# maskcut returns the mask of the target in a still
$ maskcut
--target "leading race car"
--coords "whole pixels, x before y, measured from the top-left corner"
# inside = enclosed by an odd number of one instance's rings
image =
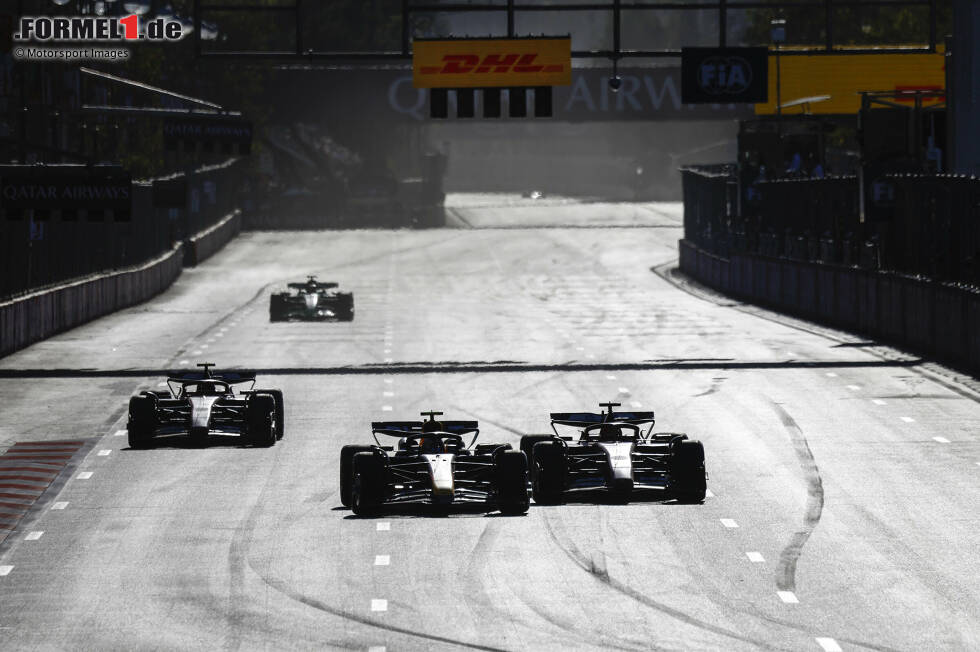
[[[655,422],[654,412],[613,412],[620,403],[600,403],[607,411],[598,413],[551,413],[552,434],[523,436],[520,447],[531,460],[532,495],[537,503],[552,504],[561,502],[569,491],[606,489],[618,501],[627,502],[636,490],[654,490],[664,497],[687,503],[701,503],[706,495],[706,477],[703,444],[676,433],[651,433]],[[562,435],[558,429],[578,431],[578,437]]]
[[[340,321],[352,321],[354,317],[353,293],[339,291],[337,283],[317,281],[315,276],[308,276],[307,282],[287,283],[287,291],[272,294],[270,298],[270,318],[271,322],[294,320],[319,321],[333,320]]]
[[[527,460],[524,452],[512,450],[509,444],[474,444],[480,432],[477,421],[435,421],[442,412],[423,412],[428,421],[372,422],[372,432],[376,445],[342,447],[340,463],[340,501],[359,515],[377,514],[392,505],[410,503],[442,506],[463,505],[482,505],[489,511],[499,509],[502,513],[514,515],[526,513],[530,503],[527,488]],[[378,434],[398,438],[394,446],[381,446]],[[473,435],[468,445],[462,437]]]
[[[159,391],[144,391],[130,399],[127,429],[130,448],[151,448],[157,439],[164,436],[181,435],[188,436],[198,444],[206,443],[210,435],[237,435],[250,445],[268,447],[284,436],[284,408],[282,391],[277,389],[254,389],[256,378],[255,372],[239,371],[212,372],[213,363],[197,364],[203,371],[176,374],[167,379],[169,390]],[[249,389],[236,391],[236,387],[250,382]]]

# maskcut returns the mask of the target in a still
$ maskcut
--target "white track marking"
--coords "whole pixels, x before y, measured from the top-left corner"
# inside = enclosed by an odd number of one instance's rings
[[[386,612],[388,608],[387,600],[383,599],[371,599],[371,612]]]
[[[794,592],[788,591],[777,591],[778,596],[784,603],[789,604],[798,604],[799,601]]]
[[[386,652],[386,646],[372,646],[368,648],[368,652]]]
[[[390,531],[391,522],[379,522],[376,526],[376,531]]]
[[[393,383],[393,379],[391,378],[386,378],[382,381],[386,384],[391,384]]]
[[[835,639],[827,637],[816,637],[815,640],[825,652],[842,652],[842,649]]]
[[[52,510],[63,510],[69,505],[68,501],[60,501],[54,503],[51,507]]]
[[[177,363],[180,365],[188,365],[190,361],[186,360],[181,360]]]
[[[106,456],[110,455],[112,451],[109,449],[103,449],[98,452],[98,456]]]
[[[384,349],[383,353],[386,355],[390,355],[391,353],[391,349]]]
[[[114,436],[118,437],[125,436],[129,433],[128,432],[127,430],[123,429],[124,430],[117,430],[114,434]]]
[[[394,396],[394,392],[390,391],[384,391],[383,394],[384,397],[392,397]]]
[[[390,555],[376,555],[374,563],[375,566],[386,566],[390,565]]]
[[[847,385],[846,387],[851,390],[853,391],[857,391],[861,389],[861,387],[857,385]]]
[[[585,350],[584,347],[576,347],[576,350],[581,352]]]
[[[0,576],[4,576],[9,575],[12,570],[13,570],[14,566],[10,565],[0,565]]]
[[[642,403],[638,401],[633,401],[629,404],[634,408],[638,408],[642,407]]]
[[[199,356],[203,354],[203,351],[201,350],[197,350],[193,352],[192,351],[192,355],[197,356]]]
[[[93,475],[93,472],[87,471],[78,474],[78,478],[84,480],[90,479]]]
[[[723,525],[727,528],[737,528],[739,527],[737,523],[734,519],[726,518],[719,519]]]
[[[595,359],[596,357],[595,355],[590,353],[589,355],[588,353],[586,357],[589,359]]]
[[[907,423],[911,423],[915,421],[913,418],[907,416],[904,416],[900,417],[903,422]]]
[[[746,553],[746,555],[751,562],[756,563],[761,563],[765,561],[763,556],[760,552],[751,551]]]
[[[384,361],[386,364],[390,364],[393,363],[393,359],[389,357],[387,358],[385,358]]]
[[[619,387],[617,391],[621,394],[629,394],[630,392],[628,388],[624,387]]]
[[[218,330],[221,332],[225,332],[229,330],[228,327],[222,327]]]
[[[872,402],[876,405],[882,406],[887,404],[886,401],[879,399],[873,399]]]
[[[833,372],[826,372],[825,376],[833,378],[838,376],[839,375]]]
[[[31,531],[25,538],[26,540],[33,541],[39,540],[43,536],[43,531]]]
[[[388,412],[392,411],[392,406],[388,405],[384,405],[383,407],[382,405],[382,411]]]
[[[616,376],[612,375],[607,375],[606,378],[608,380],[616,380]]]
[[[791,351],[787,351],[786,354],[787,356],[795,358],[797,355],[796,353]]]
[[[938,436],[931,438],[935,441],[939,443],[950,443],[950,440],[946,438]]]
[[[218,338],[219,337],[224,337],[225,334],[223,332],[219,332],[214,334],[214,337]]]
[[[204,349],[209,348],[209,344],[205,343],[206,344],[201,344],[201,349]]]
[[[707,498],[711,498],[715,497],[715,495],[710,489],[706,489],[705,495]]]

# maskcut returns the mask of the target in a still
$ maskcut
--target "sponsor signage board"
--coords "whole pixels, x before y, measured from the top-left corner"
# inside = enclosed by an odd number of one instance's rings
[[[111,173],[82,167],[70,171],[42,166],[0,167],[0,206],[4,209],[21,210],[28,209],[49,210],[53,209],[64,210],[86,209],[92,211],[111,211],[128,212],[131,208],[132,184],[130,176],[116,167]]]
[[[186,144],[209,143],[220,145],[239,145],[244,153],[249,151],[252,139],[252,124],[246,120],[231,118],[217,118],[198,117],[191,118],[167,119],[163,125],[164,141],[171,145],[181,141]]]
[[[418,89],[429,88],[475,88],[508,87],[562,86],[571,84],[571,38],[549,38],[418,40],[413,41],[413,86]]]
[[[736,48],[719,48],[687,47],[682,49],[682,101],[687,104],[704,103],[745,103],[752,104],[766,102],[768,98],[768,50],[764,47]]]

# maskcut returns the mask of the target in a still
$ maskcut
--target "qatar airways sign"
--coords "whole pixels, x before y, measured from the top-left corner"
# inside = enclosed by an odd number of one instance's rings
[[[96,172],[88,173],[31,167],[12,167],[0,168],[0,207],[7,209],[75,209],[129,211],[131,206],[131,180],[129,176],[117,171],[110,174]]]

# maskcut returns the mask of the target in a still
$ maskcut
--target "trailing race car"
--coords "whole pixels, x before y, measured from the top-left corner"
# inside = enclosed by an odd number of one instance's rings
[[[391,505],[409,503],[446,506],[466,504],[485,506],[489,512],[498,508],[503,514],[526,514],[530,502],[527,489],[527,458],[523,452],[512,450],[509,444],[474,444],[480,432],[476,421],[435,421],[442,412],[423,412],[429,421],[395,422],[372,422],[372,432],[376,445],[342,447],[340,463],[340,501],[359,515],[376,514]],[[385,435],[398,438],[396,446],[382,446],[377,435]],[[466,445],[462,436],[471,434],[473,439]]]
[[[286,291],[272,294],[270,298],[270,321],[287,321],[292,319],[314,321],[336,320],[341,321],[352,321],[354,317],[353,293],[338,291],[338,283],[323,283],[316,281],[316,276],[309,276],[307,282],[289,283]]]
[[[658,490],[665,496],[686,503],[698,503],[704,500],[706,492],[706,477],[703,445],[698,441],[689,440],[686,435],[673,433],[651,433],[655,421],[653,412],[612,412],[620,403],[601,403],[605,413],[551,413],[553,435],[527,435],[521,438],[521,448],[531,460],[532,494],[537,503],[552,504],[561,502],[568,491],[604,489],[610,491],[615,500],[628,501],[635,490]],[[578,430],[578,438],[560,435],[558,426]]]
[[[282,391],[275,389],[254,390],[256,373],[242,371],[212,372],[213,363],[201,363],[203,371],[182,373],[168,378],[169,391],[144,391],[130,399],[127,429],[130,448],[148,448],[153,446],[156,438],[171,435],[187,435],[200,444],[206,443],[210,434],[241,436],[245,442],[254,446],[269,447],[284,436],[284,408]],[[236,392],[235,386],[251,382],[249,389]]]

